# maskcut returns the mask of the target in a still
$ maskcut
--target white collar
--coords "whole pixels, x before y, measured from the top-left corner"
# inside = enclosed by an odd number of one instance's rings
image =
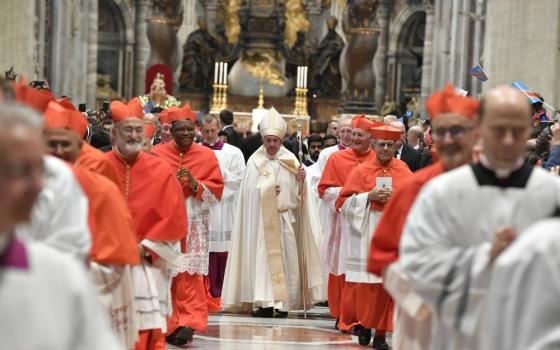
[[[497,178],[502,179],[508,178],[513,172],[519,169],[523,166],[524,162],[523,158],[520,158],[513,167],[509,168],[498,168],[491,164],[491,163],[485,154],[481,154],[480,157],[480,161],[483,166],[493,171],[495,174]]]

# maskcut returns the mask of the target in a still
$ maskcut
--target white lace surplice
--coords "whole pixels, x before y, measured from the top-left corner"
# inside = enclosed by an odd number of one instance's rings
[[[205,188],[203,195],[203,200],[199,201],[191,197],[186,200],[187,215],[188,223],[188,232],[186,240],[186,249],[182,253],[180,257],[176,262],[172,272],[172,276],[185,272],[191,274],[208,275],[209,247],[209,220],[210,206],[215,205],[218,201],[212,192]]]
[[[340,193],[341,187],[331,187],[326,190],[322,199],[322,204],[328,211],[328,219],[325,224],[325,233],[323,241],[322,254],[322,262],[325,272],[335,275],[340,275],[345,273],[346,267],[346,249],[340,247],[346,247],[347,243],[347,238],[342,233],[343,229],[349,226],[345,218],[336,211],[335,207],[335,203]]]

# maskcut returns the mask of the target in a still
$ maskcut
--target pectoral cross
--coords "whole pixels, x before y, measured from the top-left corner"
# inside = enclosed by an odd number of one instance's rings
[[[268,170],[268,169],[264,171],[262,175],[266,178],[268,179],[268,178],[271,174]]]

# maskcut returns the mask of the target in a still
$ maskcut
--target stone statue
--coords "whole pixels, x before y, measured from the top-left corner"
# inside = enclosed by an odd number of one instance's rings
[[[397,105],[395,101],[391,100],[390,99],[389,95],[385,95],[384,103],[383,104],[380,110],[380,115],[383,117],[390,114],[396,114],[397,110]]]
[[[183,17],[183,13],[182,0],[153,0],[152,7],[152,16],[147,19],[147,34],[150,45],[150,53],[146,67],[156,64],[163,64],[169,67],[173,71],[178,68],[179,64],[178,54],[179,44],[177,36],[178,30],[182,23]]]
[[[165,86],[165,82],[162,74],[158,73],[154,79],[151,85],[149,94],[138,96],[143,106],[145,114],[149,112],[155,107],[160,107],[166,109],[172,106],[179,106],[180,102],[174,97],[170,95],[168,95]]]
[[[342,97],[341,108],[344,113],[375,113],[377,109],[374,101],[376,81],[376,76],[373,65],[373,59],[377,50],[381,30],[377,18],[377,10],[380,0],[347,0],[343,16],[343,29],[347,39],[347,43],[341,55],[342,91]]]
[[[290,49],[286,43],[282,46],[282,53],[286,61],[286,72],[285,74],[287,78],[292,78],[296,77],[297,73],[297,66],[308,66],[310,62],[310,59],[313,53],[309,46],[306,43],[305,32],[299,31],[297,34],[297,38],[295,43],[291,49]]]
[[[341,77],[339,65],[340,55],[344,47],[344,42],[340,35],[336,32],[336,28],[338,21],[333,15],[327,19],[327,24],[328,32],[319,45],[312,63],[313,79],[312,86],[317,95],[325,97],[339,97],[341,86]]]
[[[218,48],[218,43],[214,37],[207,29],[207,24],[205,18],[198,17],[198,29],[190,34],[183,48],[184,53],[181,74],[179,81],[181,88],[187,91],[198,92],[210,91],[212,83],[212,74],[216,55]]]

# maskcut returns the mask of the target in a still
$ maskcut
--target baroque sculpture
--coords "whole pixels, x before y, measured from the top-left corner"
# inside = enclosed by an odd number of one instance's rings
[[[206,20],[200,16],[198,19],[198,29],[190,34],[183,48],[183,61],[181,75],[179,81],[181,88],[187,91],[200,92],[211,91],[211,86],[213,69],[218,49],[218,43],[215,37],[208,31]]]
[[[338,21],[333,15],[327,19],[328,33],[320,43],[317,49],[316,54],[312,62],[313,79],[311,85],[314,91],[318,96],[325,97],[339,97],[341,87],[340,60],[340,56],[344,46],[344,42],[342,38],[336,31]]]

